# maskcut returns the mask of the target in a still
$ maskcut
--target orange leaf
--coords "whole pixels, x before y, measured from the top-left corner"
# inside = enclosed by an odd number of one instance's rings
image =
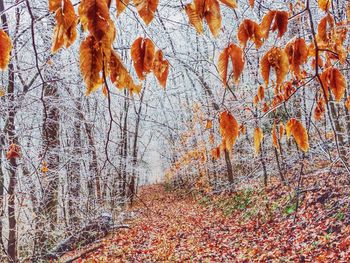
[[[232,150],[232,148],[238,136],[238,129],[239,131],[237,120],[227,111],[220,113],[220,120],[219,118],[220,124],[220,133],[222,137],[222,146],[223,148],[228,150],[228,151]]]
[[[148,38],[144,39],[142,37],[138,37],[134,42],[131,47],[131,57],[133,61],[134,67],[138,76],[141,80],[145,79],[145,75],[150,72],[153,68],[154,61],[155,49],[153,42],[149,39]]]
[[[122,62],[120,56],[119,58],[118,54],[113,51],[112,52],[109,63],[110,73],[110,78],[112,82],[113,83],[120,89],[125,88],[129,89],[132,93],[140,93],[141,89],[141,85],[136,85],[134,81],[125,67]]]
[[[20,151],[21,153],[20,146],[18,145],[13,143],[9,146],[8,150],[6,154],[6,158],[9,160],[13,158],[20,158]]]
[[[300,149],[305,152],[307,152],[309,148],[308,137],[307,131],[306,130],[304,126],[297,120],[293,118],[287,122],[286,128],[287,138],[289,139],[291,135],[293,136],[299,148]]]
[[[287,30],[288,24],[288,17],[289,15],[287,11],[273,10],[271,10],[264,16],[260,25],[261,30],[262,34],[265,39],[268,38],[271,25],[273,25],[272,26],[271,30],[274,31],[278,30],[278,37],[282,37]]]
[[[249,4],[251,8],[254,8],[255,0],[249,0]]]
[[[324,98],[323,100],[322,98],[318,100],[314,111],[314,118],[316,121],[320,121],[324,115],[325,111],[325,103]]]
[[[242,49],[238,46],[232,43],[228,48],[229,55],[231,56],[231,60],[233,69],[233,76],[236,83],[237,83],[243,71],[244,67],[244,60],[243,53]]]
[[[93,91],[97,90],[102,83],[102,79],[100,73],[103,67],[103,63],[102,59],[103,57],[101,49],[98,42],[94,38],[94,37],[90,35],[82,42],[80,49],[80,67],[83,78],[87,87],[86,95],[88,95]]]
[[[350,96],[348,96],[345,102],[345,106],[347,110],[350,110]]]
[[[329,9],[331,4],[331,0],[318,0],[318,5],[320,9],[326,12],[328,12]]]
[[[221,2],[227,6],[231,8],[237,8],[237,4],[236,0],[220,0],[220,2]]]
[[[254,143],[255,153],[258,154],[260,152],[261,144],[263,140],[263,136],[264,137],[262,129],[260,127],[256,127],[254,131]]]
[[[62,1],[60,0],[49,0],[49,11],[51,12],[55,12],[57,9],[61,7],[61,5]]]
[[[220,54],[219,56],[218,65],[219,74],[223,83],[226,88],[227,85],[227,76],[228,66],[229,56],[229,52],[228,48],[225,48]]]
[[[282,139],[285,133],[285,128],[282,122],[279,124],[279,138]]]
[[[117,14],[118,17],[121,13],[123,13],[126,8],[128,5],[130,1],[131,0],[116,0]]]
[[[158,0],[133,0],[134,3],[139,14],[143,20],[146,24],[147,25],[153,20],[155,11],[156,11],[158,4]]]
[[[221,22],[222,18],[221,15],[220,8],[219,4],[217,0],[206,0],[205,3],[205,11],[204,16],[206,20],[208,25],[211,32],[214,37],[217,37],[221,28]]]
[[[197,11],[195,3],[191,3],[186,5],[185,8],[186,13],[189,19],[189,21],[195,28],[198,33],[201,34],[203,33],[203,26],[202,17],[200,17]]]
[[[328,99],[329,95],[329,87],[334,95],[335,100],[339,102],[344,96],[347,84],[344,75],[336,68],[330,67],[325,70],[320,76],[323,86],[325,90],[326,94],[325,94]]]
[[[276,129],[276,125],[274,122],[274,125],[273,125],[271,133],[272,139],[273,144],[276,149],[279,150],[279,146],[278,137]]]
[[[266,53],[265,54],[261,60],[260,65],[261,73],[266,85],[270,84],[269,83],[270,69],[271,67],[275,69],[276,77],[276,84],[277,86],[281,85],[287,74],[289,69],[289,66],[288,57],[285,51],[278,47],[273,47]]]
[[[297,77],[301,77],[300,69],[301,65],[302,65],[307,62],[308,54],[308,47],[306,44],[305,40],[301,38],[299,38],[295,40],[288,43],[285,48],[285,51],[288,57],[289,63],[291,67],[291,69]]]
[[[260,30],[260,27],[256,22],[249,19],[245,19],[240,25],[238,29],[237,37],[240,43],[243,47],[246,47],[247,40],[251,40],[255,43],[256,47],[256,48],[260,48],[263,43],[262,40],[262,34]]]
[[[205,129],[212,129],[213,125],[213,124],[212,120],[208,120],[206,121],[206,125]]]
[[[216,160],[220,158],[220,152],[221,154],[220,147],[220,146],[217,147],[211,150],[211,155],[214,160]]]
[[[10,56],[12,49],[12,41],[4,30],[0,29],[0,69],[4,70],[6,69],[8,65],[10,60]]]
[[[162,87],[165,88],[169,71],[169,63],[167,60],[163,59],[163,52],[160,50],[158,50],[155,55],[154,65],[153,67],[153,71],[157,79]]]
[[[55,53],[62,47],[65,46],[67,49],[75,41],[77,34],[76,25],[77,27],[78,20],[75,14],[74,7],[70,0],[64,0],[62,8],[61,6],[56,10],[56,14],[55,18],[58,24],[55,26],[53,39],[52,52]]]
[[[260,85],[258,89],[257,96],[260,102],[261,101],[263,100],[265,96],[264,87]]]

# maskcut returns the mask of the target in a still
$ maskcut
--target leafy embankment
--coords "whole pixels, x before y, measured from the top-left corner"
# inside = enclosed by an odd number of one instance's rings
[[[323,174],[314,174],[304,179],[304,190],[300,195],[301,203],[296,213],[295,190],[273,182],[270,187],[265,189],[258,186],[258,182],[250,182],[248,187],[237,192],[214,195],[185,194],[184,191],[166,191],[162,185],[155,185],[143,187],[140,195],[142,202],[138,202],[131,210],[135,212],[135,216],[132,220],[130,229],[120,230],[111,237],[103,241],[100,248],[75,262],[124,262],[163,261],[180,262],[184,261],[217,262],[227,261],[234,262],[245,262],[253,260],[262,262],[277,259],[284,261],[302,262],[311,260],[315,262],[350,262],[350,213],[348,188],[341,179],[342,175],[330,176]]]

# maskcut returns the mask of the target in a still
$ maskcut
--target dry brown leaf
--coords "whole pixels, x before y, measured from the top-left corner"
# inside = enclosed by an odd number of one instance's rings
[[[205,3],[205,9],[204,16],[206,20],[208,25],[211,32],[214,37],[217,37],[220,31],[221,27],[221,20],[222,20],[219,3],[218,2],[217,0],[206,0]]]
[[[299,121],[294,118],[292,118],[287,122],[286,129],[287,137],[289,140],[290,136],[293,136],[299,148],[300,149],[305,152],[307,152],[309,148],[308,135],[306,130],[304,126]]]
[[[320,9],[326,12],[328,12],[329,9],[331,4],[331,0],[318,0],[318,5]]]
[[[133,61],[134,67],[139,78],[141,80],[145,79],[146,74],[150,72],[153,68],[154,59],[155,53],[155,48],[153,42],[149,39],[148,38],[144,39],[142,37],[138,37],[134,42],[131,47],[131,57]]]
[[[163,52],[160,50],[158,50],[155,55],[153,71],[157,79],[162,87],[165,89],[169,71],[169,62],[163,58]]]
[[[262,38],[263,37],[261,31],[260,32],[260,27],[256,22],[249,19],[244,19],[238,28],[237,37],[241,45],[245,48],[248,40],[252,40],[255,44],[257,49],[261,47],[263,43]]]
[[[289,66],[288,57],[285,51],[278,47],[274,47],[271,49],[266,53],[265,54],[261,60],[260,65],[261,73],[266,85],[270,84],[269,83],[270,73],[270,68],[274,68],[276,75],[276,84],[277,86],[281,85],[285,78],[289,70]]]
[[[260,25],[260,30],[261,28],[262,35],[265,39],[268,38],[269,32],[270,30],[274,31],[278,30],[278,37],[282,37],[287,30],[288,26],[288,19],[289,15],[287,11],[273,10],[271,10],[264,16]],[[272,29],[271,27],[272,24]]]
[[[265,94],[264,87],[260,85],[258,89],[257,96],[259,100],[260,101],[261,101],[265,98]]]
[[[220,0],[220,2],[221,2],[227,6],[231,8],[237,8],[237,4],[236,0]]]
[[[308,47],[304,39],[300,38],[298,38],[288,43],[285,48],[285,51],[288,57],[289,62],[291,70],[296,76],[297,78],[301,78],[301,74],[300,67],[307,62],[308,56]]]
[[[6,159],[11,160],[9,159],[16,158],[20,158],[21,154],[21,150],[19,145],[12,143],[9,147],[7,152],[6,155]]]
[[[238,83],[240,77],[243,71],[244,65],[244,60],[243,53],[242,49],[238,46],[232,43],[228,46],[228,47],[224,49],[222,53],[219,56],[218,67],[220,76],[225,87],[227,86],[227,77],[228,67],[229,57],[231,58],[233,73],[233,77],[236,83]]]
[[[340,70],[336,68],[330,67],[325,70],[320,76],[321,82],[322,80],[323,87],[325,90],[325,95],[328,100],[329,98],[329,89],[331,90],[334,96],[335,100],[339,102],[344,96],[347,84],[344,76],[340,71]]]
[[[349,110],[350,110],[350,97],[349,95],[346,99],[345,104],[346,109]]]
[[[121,13],[123,13],[126,8],[128,5],[130,1],[131,0],[116,0],[117,14],[118,17]]]
[[[10,56],[12,49],[12,42],[10,38],[4,30],[0,29],[0,69],[4,70],[6,69],[8,65],[10,60]]]
[[[121,89],[123,88],[127,88],[131,93],[135,93],[139,94],[141,90],[141,85],[136,85],[134,81],[122,62],[122,61],[118,54],[113,51],[112,52],[109,63],[110,73],[110,77],[111,81],[115,84],[117,88]]]
[[[227,111],[220,113],[220,120],[219,118],[220,124],[220,132],[222,139],[222,145],[223,149],[225,149],[229,151],[231,151],[236,140],[238,136],[239,128],[238,124],[235,118]]]
[[[100,73],[103,67],[103,55],[100,47],[98,42],[94,38],[94,37],[90,35],[82,42],[80,49],[80,66],[81,72],[87,88],[86,95],[88,95],[92,92],[98,89],[102,83],[102,79]]]
[[[134,3],[139,14],[143,20],[146,24],[147,25],[152,21],[154,17],[154,13],[156,12],[158,4],[158,0],[133,0]]]
[[[263,142],[263,137],[264,137],[262,129],[260,127],[256,127],[254,131],[254,143],[255,153],[258,154],[260,153],[261,146],[262,140]]]
[[[52,53],[56,53],[61,47],[65,46],[67,48],[72,44],[73,44],[77,36],[77,32],[76,28],[78,21],[77,17],[75,14],[74,7],[70,0],[63,0],[63,6],[58,8],[55,12],[56,13],[55,18],[57,23],[54,30],[52,49]]]

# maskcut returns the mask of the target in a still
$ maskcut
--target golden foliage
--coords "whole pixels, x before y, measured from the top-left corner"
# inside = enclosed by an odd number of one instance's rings
[[[4,30],[0,29],[0,69],[4,70],[6,69],[8,65],[10,60],[10,56],[12,49],[12,42],[10,38]]]
[[[316,106],[314,112],[314,118],[316,121],[320,121],[323,117],[325,112],[325,102],[323,98],[321,98],[317,101]]]
[[[80,49],[80,67],[82,74],[84,80],[87,87],[86,95],[88,95],[92,92],[98,89],[102,83],[102,79],[100,73],[103,67],[103,57],[102,53],[101,48],[98,43],[93,36],[88,36],[82,43]]]
[[[237,8],[237,1],[235,0],[220,0],[220,2],[221,2],[227,6],[231,8]]]
[[[260,48],[262,46],[263,42],[262,40],[263,36],[261,32],[260,27],[256,22],[249,19],[244,19],[238,28],[237,37],[240,43],[243,47],[246,47],[247,40],[251,40],[255,43],[256,47],[256,48]]]
[[[154,17],[154,13],[156,12],[158,4],[158,0],[133,0],[134,3],[139,14],[147,26],[151,21],[152,21]]]
[[[331,2],[333,0],[318,0],[318,5],[320,9],[326,12],[328,12],[329,8],[330,8]]]
[[[260,101],[262,101],[265,97],[265,93],[264,88],[261,84],[258,89],[257,96],[259,100]]]
[[[118,16],[122,13],[123,13],[126,8],[128,5],[130,1],[131,0],[116,0],[117,16]]]
[[[217,37],[221,28],[221,20],[222,20],[219,2],[216,0],[194,0],[194,2],[186,5],[185,9],[186,13],[189,18],[189,22],[194,26],[196,30],[199,34],[203,33],[203,18],[205,18],[211,32],[214,37]],[[232,5],[233,1],[225,1],[225,5],[226,4]]]
[[[349,110],[350,110],[350,97],[349,95],[346,99],[345,104],[346,109]]]
[[[261,24],[260,23],[260,28],[262,35],[265,39],[268,38],[270,29],[270,27],[273,32],[277,30],[278,30],[278,37],[281,38],[287,30],[288,26],[288,19],[289,15],[287,11],[274,10],[270,10],[263,18]],[[272,24],[272,29],[271,27]]]
[[[21,150],[19,145],[12,143],[9,147],[7,152],[6,154],[6,158],[9,160],[13,158],[20,158],[21,154]]]
[[[70,0],[64,0],[63,2],[59,1],[59,2],[64,4],[61,7],[61,3],[55,11],[55,18],[57,23],[54,30],[52,50],[53,53],[56,53],[60,48],[64,46],[67,48],[72,44],[73,44],[76,38],[77,34],[76,25],[77,27],[78,20],[75,14],[74,8]]]
[[[88,0],[82,0],[79,6],[78,11],[82,24],[85,30],[88,29],[91,34],[97,41],[101,41],[103,44],[103,52],[107,58],[110,54],[112,44],[115,38],[115,29],[113,21],[110,19],[109,10],[108,6],[106,1]]]
[[[256,154],[260,153],[261,146],[262,140],[263,142],[263,137],[264,137],[262,129],[260,127],[256,127],[254,131],[254,144],[255,152]]]
[[[211,150],[211,153],[212,159],[216,160],[220,158],[221,151],[220,150],[220,146],[218,146]]]
[[[208,129],[206,130],[211,129],[212,129],[213,125],[213,121],[212,120],[208,120],[206,121],[206,125],[205,129]]]
[[[169,62],[163,58],[163,52],[160,50],[158,50],[155,55],[153,70],[154,74],[162,87],[165,88],[169,71]]]
[[[237,138],[238,137],[239,127],[237,122],[233,115],[232,115],[227,111],[220,113],[220,119],[219,117],[220,125],[220,132],[222,139],[222,145],[223,149],[225,149],[229,151],[232,150],[233,145],[234,145]]]
[[[287,122],[286,129],[287,138],[289,139],[291,135],[292,136],[293,136],[299,148],[300,149],[305,152],[307,152],[309,148],[308,137],[308,136],[307,132],[305,128],[297,119],[293,118]]]
[[[299,79],[301,76],[300,68],[303,64],[307,62],[308,56],[308,47],[304,39],[302,38],[298,38],[292,41],[291,41],[286,45],[285,50],[286,54],[287,54],[291,70]]]
[[[276,75],[276,84],[277,86],[281,85],[285,78],[288,72],[289,68],[288,56],[287,55],[285,51],[278,47],[273,47],[266,53],[265,54],[261,60],[260,65],[261,73],[266,85],[270,84],[269,83],[270,71],[271,67],[274,68]]]
[[[279,140],[276,129],[276,125],[274,122],[274,125],[273,125],[271,133],[273,145],[278,151],[280,147],[279,146],[279,142],[278,142]]]
[[[131,47],[131,57],[133,61],[134,67],[138,76],[141,80],[145,79],[146,74],[151,72],[153,68],[154,61],[155,55],[155,47],[152,41],[148,38],[144,39],[142,37],[138,37],[134,42]]]
[[[120,89],[125,88],[129,89],[130,92],[139,94],[141,90],[141,85],[136,85],[133,80],[129,73],[126,69],[117,53],[113,51],[111,54],[109,65],[110,71],[110,78],[112,82],[116,85],[116,87]]]
[[[334,95],[335,100],[339,102],[344,96],[347,84],[344,76],[339,70],[339,69],[332,67],[328,67],[320,76],[320,78],[322,82],[326,94],[324,94],[327,98],[328,100],[329,96],[329,89],[331,90]]]
[[[242,49],[238,46],[232,43],[228,46],[228,47],[224,49],[222,53],[220,54],[218,64],[219,73],[225,87],[227,86],[227,79],[228,65],[229,57],[231,58],[233,73],[233,77],[236,83],[238,82],[241,74],[242,74],[244,67],[244,60],[243,53]]]

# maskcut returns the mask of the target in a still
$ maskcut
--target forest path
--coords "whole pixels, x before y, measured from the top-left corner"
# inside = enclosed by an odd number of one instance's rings
[[[121,229],[101,242],[101,248],[73,262],[253,262],[306,262],[310,260],[314,262],[350,262],[350,224],[346,223],[345,218],[339,219],[340,212],[346,215],[346,210],[325,209],[332,203],[332,199],[321,200],[322,193],[312,193],[305,197],[305,201],[298,211],[298,220],[295,224],[292,208],[288,206],[289,202],[281,193],[286,190],[278,185],[267,190],[262,190],[259,186],[250,191],[241,191],[229,196],[216,196],[209,199],[202,196],[195,198],[182,193],[165,191],[164,186],[160,185],[141,186],[140,199],[128,212],[134,216],[128,223],[131,229]]]
[[[218,262],[233,259],[232,253],[238,245],[234,233],[238,233],[236,227],[225,218],[220,210],[210,209],[206,206],[198,204],[199,202],[188,196],[179,196],[171,192],[165,191],[163,185],[149,185],[141,188],[140,197],[143,201],[138,203],[131,209],[134,214],[134,218],[129,223],[131,229],[126,229],[118,230],[113,237],[104,241],[104,246],[92,254],[88,255],[84,260],[80,259],[75,262],[95,262],[94,259],[98,262],[171,262],[196,261],[206,259]]]

